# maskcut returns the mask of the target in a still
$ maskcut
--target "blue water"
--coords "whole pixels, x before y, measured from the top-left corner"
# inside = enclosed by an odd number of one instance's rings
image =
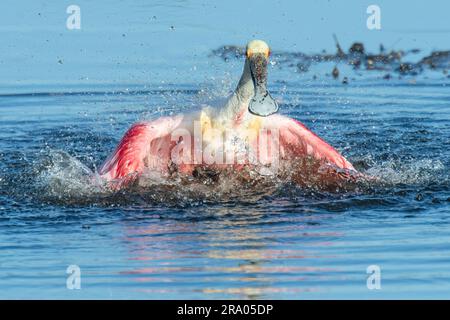
[[[383,30],[370,32],[365,26],[365,8],[372,3],[323,1],[318,4],[274,3],[263,6],[251,1],[244,6],[237,1],[223,3],[179,1],[167,2],[77,1],[82,10],[82,30],[68,31],[65,26],[67,1],[2,1],[0,8],[0,33],[2,38],[0,90],[0,298],[44,298],[231,299],[408,298],[450,298],[450,90],[450,79],[444,70],[426,70],[417,75],[402,75],[394,70],[368,71],[337,62],[341,75],[337,81],[329,75],[336,62],[313,64],[307,72],[298,72],[296,58],[286,52],[335,52],[332,33],[336,33],[345,51],[356,40],[363,41],[368,51],[376,52],[380,43],[393,50],[420,48],[420,53],[406,55],[405,61],[416,62],[433,51],[449,49],[448,4],[436,0],[416,6],[379,0],[383,16]],[[243,45],[254,36],[268,40],[274,52],[269,74],[271,94],[280,102],[280,112],[303,122],[340,151],[361,171],[379,177],[381,181],[346,191],[325,192],[282,183],[243,189],[230,180],[227,191],[213,187],[160,185],[151,190],[136,190],[112,195],[99,192],[88,183],[90,173],[101,165],[130,124],[138,120],[187,111],[227,95],[235,86],[242,68],[243,58],[222,59],[210,52],[226,44]],[[69,290],[66,286],[68,265],[78,265],[81,270],[81,290]],[[366,268],[377,264],[381,270],[381,290],[368,290]]]

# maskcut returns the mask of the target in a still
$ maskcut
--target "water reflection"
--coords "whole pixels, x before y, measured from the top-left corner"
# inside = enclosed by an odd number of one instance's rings
[[[337,271],[331,267],[318,265],[315,260],[334,257],[320,253],[320,248],[330,246],[343,235],[333,231],[321,230],[321,220],[326,219],[327,215],[312,216],[291,212],[270,214],[270,209],[233,208],[201,208],[197,214],[207,217],[216,217],[203,220],[184,221],[178,217],[174,219],[152,219],[141,221],[123,221],[123,240],[127,248],[128,259],[135,262],[132,268],[124,270],[120,273],[130,277],[139,284],[138,290],[152,294],[174,290],[185,290],[202,293],[211,298],[226,297],[244,299],[261,299],[275,293],[295,294],[321,290],[313,284],[316,278],[327,277],[327,273]]]

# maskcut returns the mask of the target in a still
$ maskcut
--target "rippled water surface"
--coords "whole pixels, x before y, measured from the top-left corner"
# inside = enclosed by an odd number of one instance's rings
[[[196,15],[185,17],[186,2],[175,2],[181,6],[149,5],[121,8],[136,20],[122,32],[120,22],[97,44],[91,37],[105,30],[85,28],[88,40],[76,39],[68,45],[87,50],[86,57],[75,60],[57,36],[72,37],[55,27],[48,30],[51,45],[44,44],[46,36],[17,28],[19,39],[14,41],[4,32],[7,46],[15,43],[26,52],[24,40],[36,50],[36,55],[22,62],[37,69],[20,71],[19,62],[11,62],[1,76],[0,113],[0,298],[49,298],[232,299],[403,298],[450,298],[450,90],[450,80],[444,70],[428,70],[418,75],[403,75],[395,72],[386,80],[386,71],[355,70],[344,63],[337,63],[341,75],[337,81],[329,75],[337,62],[314,63],[307,72],[299,72],[292,57],[277,56],[275,48],[269,73],[271,93],[280,103],[280,112],[301,121],[339,150],[360,170],[380,178],[380,182],[344,192],[323,192],[282,184],[247,186],[231,196],[208,191],[210,186],[188,186],[175,188],[164,186],[105,195],[90,186],[88,177],[106,158],[130,124],[138,120],[184,112],[226,96],[236,86],[244,58],[222,59],[211,53],[216,48],[238,38],[221,36],[219,44],[212,41],[214,30],[205,31],[208,23],[193,23]],[[137,30],[153,31],[159,37],[179,31],[205,36],[207,44],[202,47],[198,37],[193,40],[199,51],[191,47],[186,55],[162,49],[155,55],[161,60],[144,62],[145,50],[140,49],[140,43],[149,50],[156,47]],[[379,265],[383,283],[381,290],[369,290],[366,285],[368,265]],[[81,268],[81,290],[68,290],[66,268],[74,264]],[[100,53],[91,49],[106,44],[117,44],[102,63]],[[142,21],[143,17],[153,19],[153,12],[162,22],[153,28]],[[32,6],[30,10],[46,15],[46,6]],[[104,9],[113,16],[121,10]],[[173,12],[173,19],[159,13]],[[76,76],[74,80],[58,67]],[[49,51],[54,61],[46,61]],[[341,83],[344,76],[348,77],[348,84]],[[129,41],[126,48],[119,41]],[[55,73],[45,74],[46,67]]]

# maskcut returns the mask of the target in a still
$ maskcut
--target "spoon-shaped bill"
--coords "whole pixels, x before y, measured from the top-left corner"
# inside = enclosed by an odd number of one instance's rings
[[[261,116],[268,116],[278,111],[278,105],[274,99],[272,98],[267,89],[267,70],[268,58],[261,54],[254,54],[249,58],[250,66],[251,73],[255,91],[255,95],[251,100],[249,104],[249,112],[256,115]]]
[[[251,100],[249,104],[249,112],[256,115],[265,117],[275,113],[278,111],[278,105],[275,100],[271,96],[270,94],[266,89],[264,93],[261,90],[257,90],[254,97]]]

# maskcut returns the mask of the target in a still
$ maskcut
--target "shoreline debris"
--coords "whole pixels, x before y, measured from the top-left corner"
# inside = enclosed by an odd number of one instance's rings
[[[405,57],[419,53],[420,49],[402,50],[388,50],[381,43],[377,54],[368,52],[362,42],[353,42],[347,52],[343,50],[335,34],[332,35],[336,46],[336,53],[332,54],[323,51],[319,53],[308,54],[301,52],[275,51],[273,55],[277,62],[277,68],[295,67],[297,72],[305,73],[310,70],[311,65],[327,62],[336,62],[335,66],[332,71],[331,76],[336,80],[340,75],[339,64],[346,64],[351,66],[355,69],[364,69],[368,71],[385,71],[384,79],[391,79],[392,73],[396,73],[400,76],[416,76],[422,73],[426,70],[434,70],[443,72],[446,76],[450,67],[450,50],[444,51],[433,51],[430,55],[426,56],[415,62],[409,61],[405,61]],[[225,45],[212,51],[212,55],[227,61],[240,58],[245,55],[245,48],[234,45]]]

